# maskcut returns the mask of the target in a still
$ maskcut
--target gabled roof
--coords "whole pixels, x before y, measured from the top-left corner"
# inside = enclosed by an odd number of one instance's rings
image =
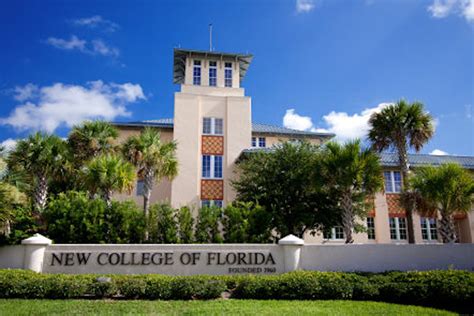
[[[410,166],[413,167],[427,166],[429,165],[438,166],[445,163],[452,162],[457,163],[464,168],[474,170],[474,156],[463,156],[445,155],[441,156],[424,154],[408,154],[408,158]],[[399,167],[398,158],[397,153],[379,153],[380,159],[382,167]],[[251,154],[257,152],[271,152],[275,150],[275,147],[268,148],[250,148],[246,149],[241,153],[244,155]]]
[[[321,133],[317,132],[301,131],[278,126],[273,125],[256,123],[252,123],[252,132],[255,133],[271,135],[280,135],[300,137],[310,137],[331,138],[335,136],[334,134],[330,133]],[[172,129],[174,125],[173,118],[166,118],[164,119],[150,120],[130,122],[116,122],[111,124],[118,126],[143,127],[149,126],[153,127],[164,128],[168,128]]]
[[[243,79],[254,56],[250,54],[227,53],[212,51],[189,50],[187,49],[174,49],[173,82],[176,84],[183,84],[184,80],[186,64],[186,57],[197,57],[206,58],[211,57],[216,59],[220,59],[228,61],[230,60],[235,61],[239,63],[240,83]]]

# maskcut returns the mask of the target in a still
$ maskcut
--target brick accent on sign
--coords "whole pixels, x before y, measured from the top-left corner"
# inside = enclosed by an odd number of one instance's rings
[[[202,138],[202,154],[207,155],[223,155],[224,153],[224,137],[222,136],[213,136],[203,135]]]
[[[389,216],[394,217],[402,217],[406,216],[405,210],[403,208],[400,203],[400,194],[386,194],[386,198],[388,209]]]
[[[224,191],[223,180],[201,180],[201,200],[223,200],[224,198]]]

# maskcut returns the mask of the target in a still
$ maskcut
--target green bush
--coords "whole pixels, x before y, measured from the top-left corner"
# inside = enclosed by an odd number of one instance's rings
[[[176,210],[168,204],[155,204],[150,207],[149,227],[150,237],[150,242],[155,243],[169,243],[173,244],[178,242],[178,230],[176,218]]]
[[[10,224],[11,231],[9,235],[0,234],[0,245],[16,244],[20,244],[22,240],[32,236],[35,232],[40,232],[40,230],[30,208],[28,207],[16,207],[12,212],[12,220]]]
[[[185,206],[180,208],[177,213],[178,229],[178,237],[179,243],[185,244],[192,243],[194,238],[194,220],[190,208]]]
[[[223,240],[220,232],[219,225],[221,219],[222,209],[218,207],[213,206],[209,207],[204,207],[199,210],[196,227],[195,236],[195,241],[198,243],[222,243]]]
[[[158,299],[165,300],[184,299],[211,299],[220,297],[222,292],[229,291],[235,299],[297,299],[320,300],[324,299],[351,300],[369,300],[440,307],[461,312],[473,312],[472,303],[474,299],[474,272],[463,271],[389,272],[383,274],[301,271],[271,276],[242,275],[228,276],[186,276],[144,275],[76,275],[42,274],[21,270],[0,270],[0,298],[79,298],[90,297],[101,298],[106,297],[132,299]]]
[[[224,215],[222,219],[223,233],[225,243],[266,243],[270,242],[271,232],[271,214],[265,212],[262,207],[251,202],[236,202],[224,208]]]
[[[109,208],[102,199],[89,199],[89,196],[84,192],[68,191],[70,192],[60,194],[49,202],[47,207],[43,214],[47,227],[46,235],[57,243],[137,243],[141,241],[143,235],[145,222],[144,223],[143,213],[132,201],[120,202],[114,201]]]

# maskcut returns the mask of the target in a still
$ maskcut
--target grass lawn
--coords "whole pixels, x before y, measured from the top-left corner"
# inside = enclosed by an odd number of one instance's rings
[[[77,315],[104,314],[111,315],[134,314],[159,315],[283,315],[370,315],[455,315],[454,313],[428,308],[375,302],[351,301],[287,301],[237,300],[187,301],[140,301],[96,300],[33,300],[11,299],[0,299],[0,315],[50,315],[54,314]]]

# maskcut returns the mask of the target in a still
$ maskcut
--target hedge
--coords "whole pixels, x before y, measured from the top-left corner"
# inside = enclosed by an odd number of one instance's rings
[[[466,312],[472,312],[474,299],[474,272],[454,270],[441,271],[369,273],[356,273],[301,271],[271,276],[240,275],[230,276],[186,276],[144,275],[78,275],[42,274],[21,270],[0,270],[0,298],[94,298],[159,299],[164,300],[211,299],[220,297],[223,292],[228,291],[233,299],[286,299],[313,300],[326,299],[349,300],[368,300],[441,307]]]

